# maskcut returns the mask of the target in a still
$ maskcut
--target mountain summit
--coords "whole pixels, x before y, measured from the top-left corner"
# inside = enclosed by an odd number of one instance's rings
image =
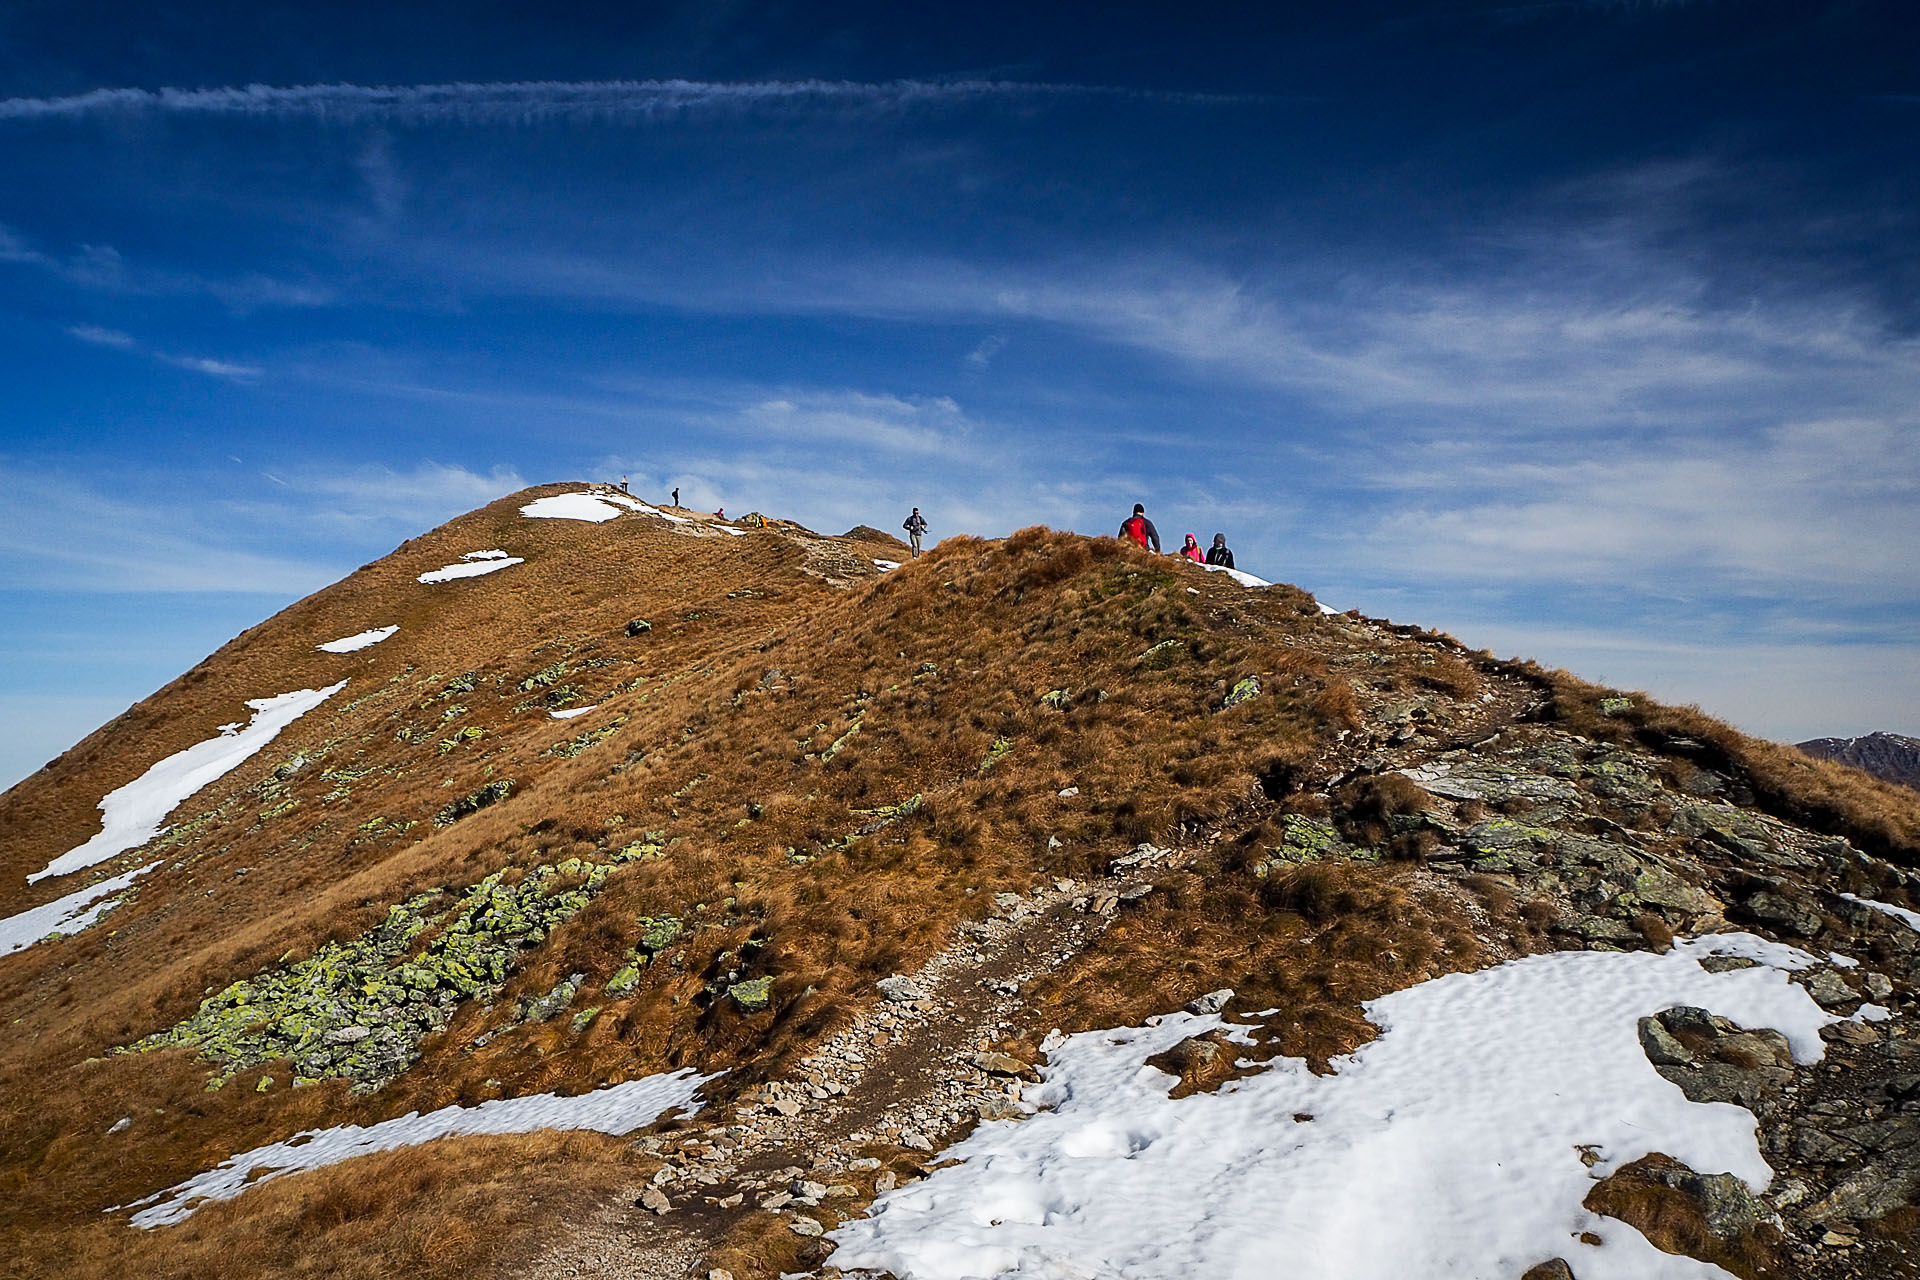
[[[1822,738],[1796,744],[1800,750],[1815,757],[1847,764],[1887,781],[1920,790],[1920,739],[1898,734],[1876,732],[1865,736],[1848,739]]]
[[[730,522],[583,485],[543,485],[457,518],[245,633],[0,798],[0,1249],[22,1276],[283,1276],[1270,1275],[1282,1256],[1314,1276],[1920,1276],[1920,1055],[1907,1036],[1920,980],[1920,798],[1861,773],[1746,737],[1697,713],[1465,648],[1446,635],[1324,608],[1301,590],[1049,529],[946,541],[920,558],[870,527],[831,537],[760,515]]]

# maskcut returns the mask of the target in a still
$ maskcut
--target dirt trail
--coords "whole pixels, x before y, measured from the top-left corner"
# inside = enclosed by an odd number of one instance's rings
[[[1094,881],[1056,881],[1025,896],[998,894],[989,919],[960,925],[954,940],[916,973],[887,983],[888,997],[859,1014],[785,1077],[700,1116],[684,1130],[638,1144],[666,1161],[652,1183],[636,1185],[609,1207],[557,1237],[525,1276],[576,1276],[623,1280],[677,1280],[700,1274],[710,1252],[750,1216],[776,1214],[797,1234],[818,1235],[817,1206],[829,1224],[859,1212],[895,1176],[914,1177],[922,1159],[956,1140],[977,1121],[1021,1114],[1015,1062],[980,1057],[996,1043],[1022,1032],[1037,1032],[1018,992],[1034,979],[1061,969],[1095,942],[1127,904],[1151,893],[1154,879],[1195,859],[1211,842],[1204,834],[1180,850],[1141,845],[1115,859],[1111,874]],[[1485,688],[1472,699],[1437,693],[1417,701],[1427,713],[1401,713],[1397,704],[1357,690],[1369,727],[1350,734],[1316,763],[1322,786],[1359,773],[1405,768],[1489,737],[1525,714],[1541,696],[1536,684],[1502,672],[1482,672]],[[1356,651],[1394,644],[1454,650],[1451,643],[1361,619],[1344,624],[1353,635],[1314,636],[1312,646],[1336,666]]]

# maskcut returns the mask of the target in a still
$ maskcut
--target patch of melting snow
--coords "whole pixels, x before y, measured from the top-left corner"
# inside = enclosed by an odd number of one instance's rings
[[[1325,616],[1338,616],[1343,611],[1337,610],[1323,602],[1315,601],[1321,614]]]
[[[143,845],[162,832],[165,818],[183,801],[243,763],[273,740],[280,731],[342,689],[348,682],[343,680],[322,690],[305,689],[246,702],[255,712],[245,729],[228,730],[157,762],[141,776],[108,794],[98,803],[103,815],[101,831],[82,845],[62,855],[28,878],[29,882],[82,869]]]
[[[417,580],[422,583],[430,584],[484,575],[524,562],[524,558],[509,556],[505,551],[492,550],[465,554],[461,561],[420,575]]]
[[[177,1223],[191,1215],[201,1202],[232,1199],[251,1187],[285,1175],[321,1168],[355,1157],[424,1143],[446,1136],[522,1134],[543,1130],[590,1130],[620,1136],[646,1126],[673,1108],[685,1108],[689,1116],[701,1109],[693,1094],[716,1075],[699,1075],[685,1067],[679,1071],[622,1083],[572,1098],[548,1094],[486,1101],[472,1108],[452,1105],[422,1115],[416,1112],[369,1126],[347,1125],[304,1131],[289,1139],[235,1155],[212,1170],[110,1212],[133,1207],[132,1225],[148,1228]]]
[[[1527,957],[1488,970],[1445,976],[1367,1003],[1380,1035],[1318,1078],[1300,1058],[1280,1058],[1217,1091],[1170,1100],[1174,1079],[1144,1061],[1188,1037],[1219,1029],[1243,1045],[1251,1032],[1216,1015],[1167,1014],[1152,1025],[1058,1037],[1028,1101],[1049,1108],[1018,1122],[987,1122],[941,1157],[958,1161],[875,1201],[868,1215],[833,1230],[833,1266],[888,1271],[906,1280],[958,1280],[997,1276],[1060,1280],[1093,1275],[1271,1277],[1280,1258],[1289,1273],[1371,1280],[1418,1276],[1514,1275],[1559,1256],[1584,1280],[1701,1280],[1726,1274],[1710,1264],[1658,1251],[1632,1227],[1581,1208],[1595,1181],[1657,1149],[1704,1173],[1733,1172],[1758,1192],[1771,1180],[1749,1111],[1729,1104],[1694,1104],[1653,1069],[1637,1039],[1637,1019],[1679,1004],[1703,1007],[1745,1026],[1781,1030],[1799,1062],[1820,1059],[1819,1028],[1835,1020],[1786,976],[1815,957],[1748,934],[1681,940],[1667,954],[1574,952]],[[1697,962],[1708,955],[1742,955],[1759,966],[1712,974]],[[1582,1146],[1602,1157],[1592,1170],[1581,1161]]]
[[[722,523],[713,526],[725,534],[737,537],[746,536],[753,530],[738,528],[731,525]]]
[[[1221,565],[1200,565],[1209,572],[1217,572],[1226,574],[1235,581],[1246,587],[1252,588],[1272,586],[1271,583],[1254,575]]]
[[[346,637],[315,646],[320,651],[337,654],[354,652],[382,642],[398,632],[397,624],[384,627],[371,629]]]
[[[595,522],[604,522],[618,518],[622,512],[603,495],[585,492],[575,492],[539,498],[520,508],[520,515],[529,518],[568,519]]]
[[[875,558],[872,563],[883,571],[889,571],[894,570],[900,567],[901,562]]]
[[[1859,897],[1850,893],[1840,893],[1840,897],[1901,920],[1910,927],[1920,931],[1920,912],[1895,905]]]
[[[551,718],[558,720],[566,720],[581,716],[597,709],[598,704],[583,707],[550,711]]]
[[[113,896],[131,885],[133,881],[161,864],[156,862],[85,887],[53,901],[0,920],[0,955],[12,954],[56,934],[71,934],[86,928],[106,912],[119,904],[120,899]]]

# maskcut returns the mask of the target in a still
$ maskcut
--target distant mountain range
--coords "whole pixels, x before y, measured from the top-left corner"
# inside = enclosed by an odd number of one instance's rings
[[[1800,750],[1810,755],[1851,765],[1885,780],[1920,790],[1920,739],[1892,733],[1876,732],[1865,736],[1853,738],[1822,738],[1796,744]]]

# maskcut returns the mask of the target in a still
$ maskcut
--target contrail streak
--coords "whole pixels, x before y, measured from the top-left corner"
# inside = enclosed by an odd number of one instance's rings
[[[852,82],[822,80],[711,82],[674,79],[631,81],[464,83],[394,86],[332,84],[178,89],[105,88],[65,97],[0,99],[0,120],[36,120],[146,114],[259,117],[349,124],[375,120],[406,124],[533,124],[557,121],[646,122],[709,112],[809,106],[898,111],[918,106],[983,101],[1038,101],[1106,98],[1213,105],[1249,99],[1230,96],[997,80]]]

